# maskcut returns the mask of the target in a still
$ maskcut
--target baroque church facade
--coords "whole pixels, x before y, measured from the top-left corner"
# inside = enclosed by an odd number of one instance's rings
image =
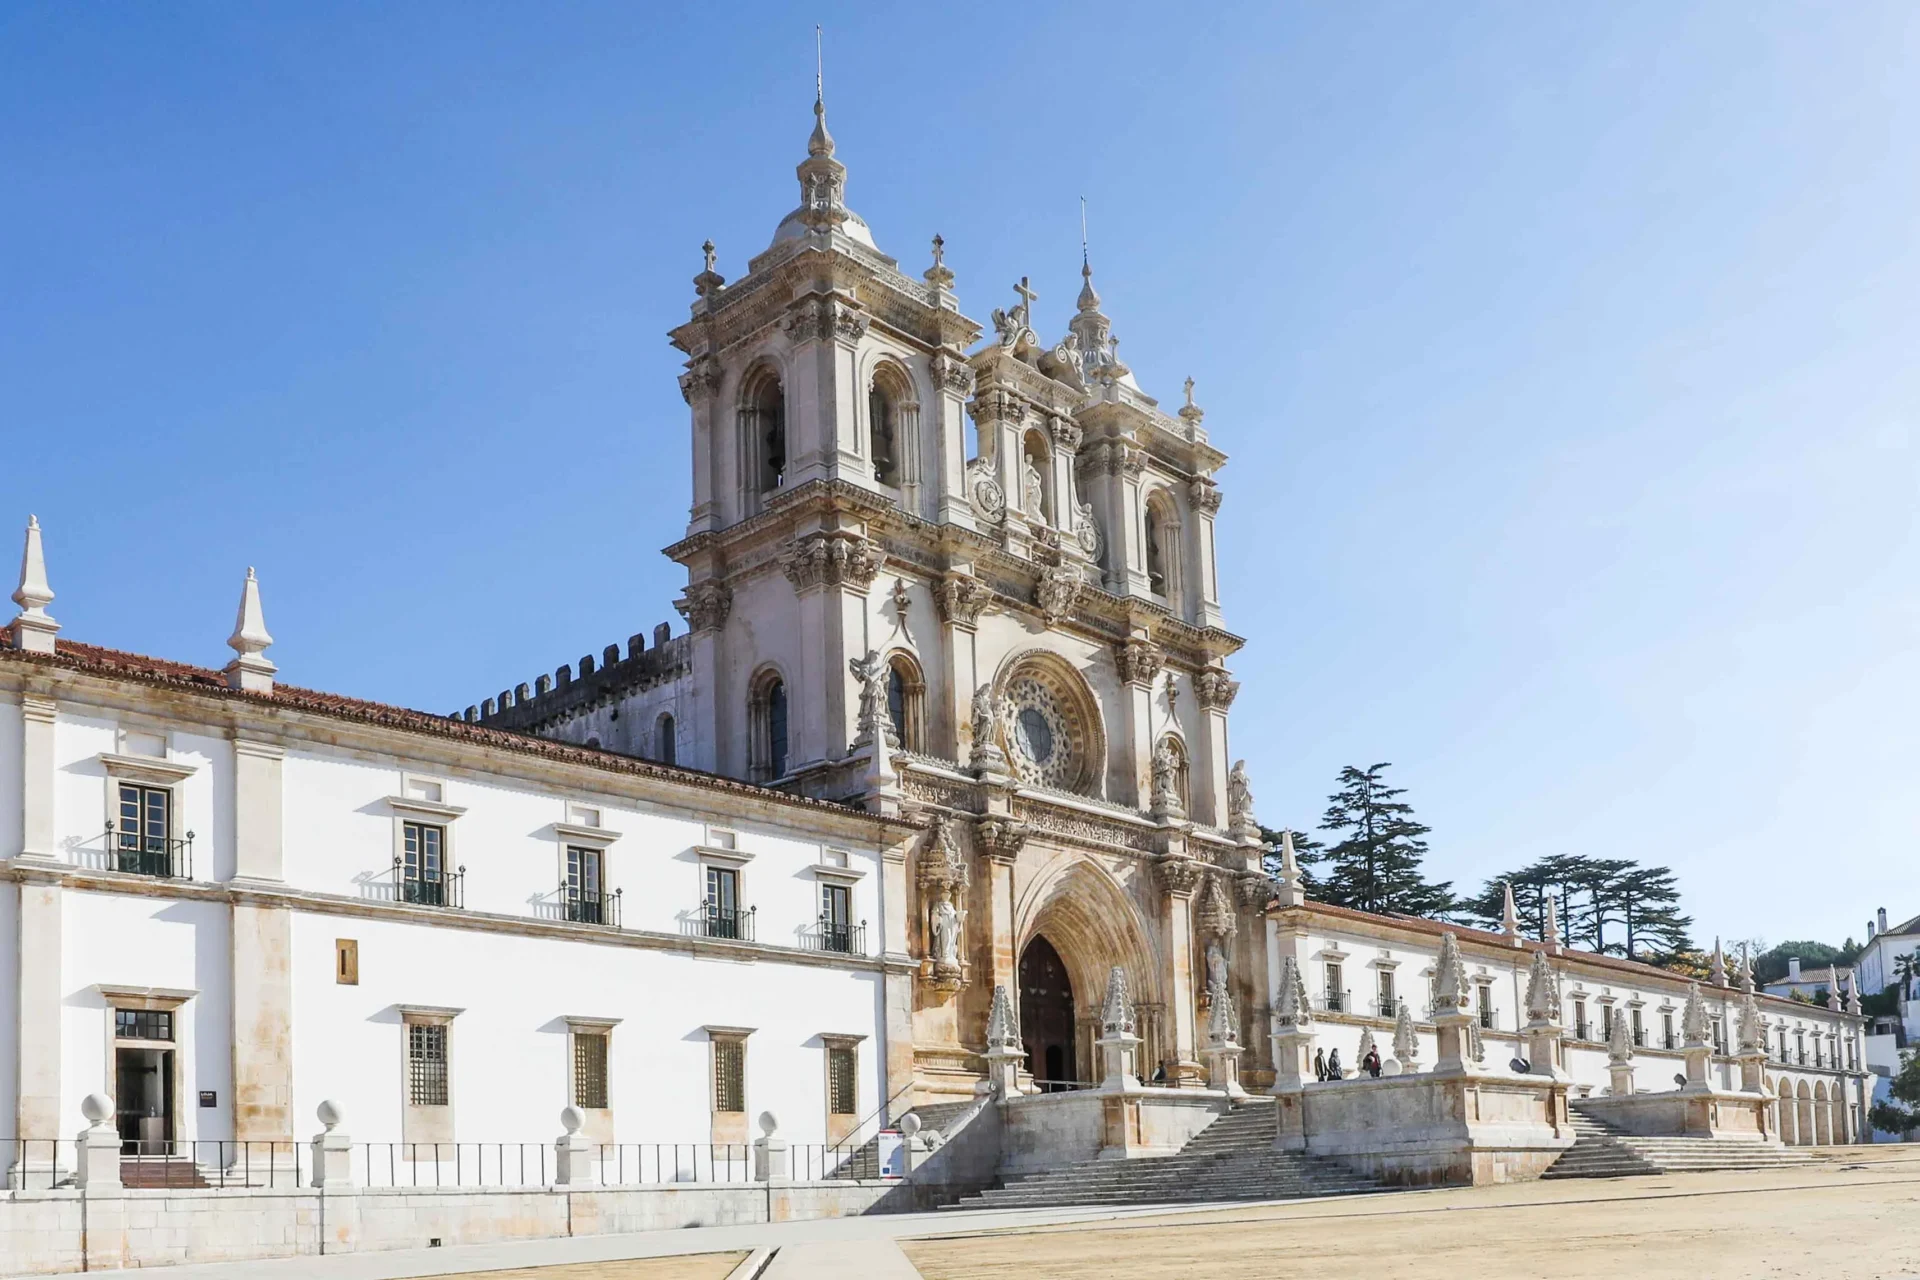
[[[962,313],[936,236],[928,269],[909,277],[848,204],[846,176],[818,101],[795,207],[738,281],[717,274],[710,245],[688,321],[673,330],[692,441],[692,500],[687,535],[665,552],[687,568],[686,637],[646,650],[643,637],[467,710],[469,720],[657,758],[930,825],[907,876],[910,969],[895,1000],[911,1010],[911,1060],[931,1093],[971,1091],[994,987],[1019,991],[1033,1074],[1057,1082],[1093,1079],[1097,1010],[1111,965],[1125,968],[1142,1009],[1145,1063],[1171,1081],[1198,1081],[1208,962],[1230,973],[1245,1043],[1261,1044],[1263,934],[1256,919],[1270,897],[1244,774],[1229,762],[1228,714],[1238,687],[1224,663],[1243,643],[1223,626],[1213,545],[1223,463],[1191,398],[1169,414],[1125,366],[1087,263],[1070,331],[1051,342],[1036,334],[1026,280],[986,330]]]
[[[1123,364],[1089,266],[1066,334],[1041,338],[1025,279],[984,327],[962,313],[936,236],[928,268],[911,278],[847,204],[846,177],[817,101],[795,208],[735,282],[708,257],[678,328],[693,458],[689,527],[665,552],[687,570],[681,635],[666,624],[447,716],[307,689],[279,679],[258,582],[249,570],[223,668],[121,652],[61,635],[39,523],[29,520],[14,619],[0,638],[0,1107],[13,1118],[10,1189],[67,1187],[80,1149],[215,1169],[288,1161],[318,1115],[369,1186],[457,1184],[462,1142],[539,1149],[556,1113],[600,1182],[744,1180],[779,1132],[831,1173],[915,1106],[997,1103],[1045,1139],[1008,1161],[1167,1153],[1254,1089],[1273,1093],[1276,1141],[1319,1144],[1379,1171],[1433,1114],[1492,1129],[1426,1136],[1407,1178],[1533,1174],[1572,1142],[1568,1098],[1795,1144],[1848,1140],[1866,1115],[1857,993],[1818,1007],[1767,997],[1717,954],[1709,982],[1562,946],[1556,930],[1481,932],[1307,901],[1296,867],[1268,877],[1246,773],[1228,746],[1238,637],[1223,628],[1213,545],[1223,463],[1191,398],[1168,413]],[[657,1153],[684,1144],[705,1154],[664,1170]]]

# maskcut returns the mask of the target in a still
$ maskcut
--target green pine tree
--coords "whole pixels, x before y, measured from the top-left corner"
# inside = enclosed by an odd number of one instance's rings
[[[1382,761],[1365,770],[1347,765],[1338,776],[1339,790],[1331,796],[1320,829],[1339,837],[1319,858],[1326,871],[1321,877],[1323,901],[1375,913],[1395,913],[1428,917],[1444,917],[1456,908],[1450,882],[1429,883],[1420,868],[1428,847],[1424,838],[1431,829],[1415,820],[1411,806],[1400,798],[1406,790],[1387,786],[1383,774],[1390,764]]]

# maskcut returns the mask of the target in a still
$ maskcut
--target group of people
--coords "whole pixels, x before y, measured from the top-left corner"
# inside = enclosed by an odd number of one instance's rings
[[[1345,1072],[1341,1062],[1339,1049],[1330,1050],[1316,1049],[1314,1059],[1315,1074],[1319,1081],[1339,1080],[1345,1078]],[[1376,1049],[1370,1047],[1360,1063],[1359,1072],[1373,1078],[1379,1078],[1381,1074],[1381,1058]]]

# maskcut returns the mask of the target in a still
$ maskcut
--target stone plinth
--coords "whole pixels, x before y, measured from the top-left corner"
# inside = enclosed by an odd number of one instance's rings
[[[1756,1093],[1685,1087],[1680,1090],[1583,1099],[1582,1111],[1637,1136],[1674,1136],[1758,1140],[1769,1136],[1764,1113],[1770,1100]]]
[[[1398,1185],[1479,1185],[1536,1179],[1576,1139],[1567,1116],[1567,1084],[1533,1075],[1503,1077],[1468,1074],[1425,1074],[1307,1083],[1299,1093],[1302,1115],[1301,1145],[1310,1154],[1332,1158],[1356,1170]]]
[[[1230,1106],[1225,1094],[1213,1090],[1144,1088],[1118,1094],[1089,1090],[1018,1097],[1001,1103],[1002,1157],[999,1172],[1004,1176],[1020,1176],[1095,1159],[1124,1159],[1173,1155]]]

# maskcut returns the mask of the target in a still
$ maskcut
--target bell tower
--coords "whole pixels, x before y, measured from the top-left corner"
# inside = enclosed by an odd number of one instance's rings
[[[806,157],[796,168],[800,200],[737,282],[719,275],[710,243],[688,320],[669,335],[688,360],[680,384],[692,418],[693,493],[686,538],[666,551],[689,570],[689,585],[677,606],[690,623],[698,690],[691,764],[823,795],[842,793],[864,687],[851,666],[882,647],[868,599],[888,560],[881,528],[905,520],[973,526],[965,492],[965,399],[973,384],[965,353],[981,328],[959,312],[940,239],[934,237],[932,266],[916,281],[879,249],[867,224],[846,202],[847,179],[817,93]]]

